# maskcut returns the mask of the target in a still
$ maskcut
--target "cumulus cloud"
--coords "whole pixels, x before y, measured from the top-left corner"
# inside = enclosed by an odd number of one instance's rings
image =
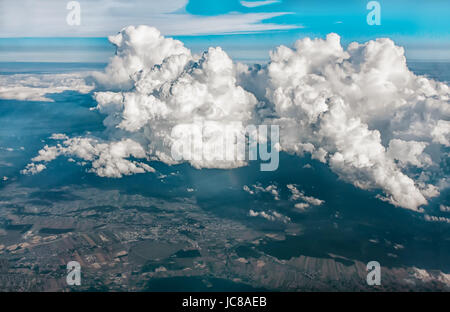
[[[178,41],[162,37],[156,29],[144,26],[136,27],[128,27],[110,40],[117,45],[118,52],[106,69],[105,73],[95,76],[100,84],[109,88],[127,90],[116,92],[108,91],[95,93],[99,111],[108,115],[104,123],[111,128],[118,129],[140,136],[155,159],[169,163],[178,163],[172,156],[172,149],[174,142],[190,140],[202,140],[202,149],[180,151],[184,159],[189,159],[190,164],[197,168],[234,168],[247,164],[241,157],[228,161],[220,161],[221,151],[218,147],[225,141],[245,132],[245,127],[251,120],[253,110],[257,103],[256,97],[236,84],[235,65],[226,53],[220,48],[210,48],[201,55],[194,55]],[[195,129],[199,129],[201,137],[190,138]]]
[[[65,134],[57,133],[55,133],[50,136],[50,139],[55,140],[66,140],[70,138]]]
[[[435,142],[439,143],[448,147],[450,146],[450,121],[442,120],[438,120],[431,133],[433,140],[433,142]]]
[[[424,217],[426,221],[435,222],[437,222],[450,223],[450,218],[439,216],[434,216],[426,214]]]
[[[165,64],[170,63],[165,70],[156,71],[153,76],[161,75],[163,77],[153,77],[160,78],[161,83],[167,81],[167,79],[174,78],[171,74],[175,75],[181,71],[186,63],[190,58],[190,52],[180,41],[163,37],[156,28],[141,25],[137,27],[132,26],[127,27],[117,34],[108,37],[109,41],[116,47],[116,54],[111,59],[104,73],[94,73],[94,78],[96,78],[99,84],[107,89],[130,89],[133,85],[132,76],[140,71],[144,69],[151,70],[154,65],[163,63],[163,61],[172,56],[180,56],[176,60],[172,59]]]
[[[36,174],[47,168],[42,163],[50,162],[61,155],[72,156],[91,163],[91,167],[88,171],[93,172],[102,177],[112,177],[119,178],[126,175],[149,172],[154,172],[155,170],[144,162],[135,161],[127,159],[131,157],[136,158],[146,158],[146,152],[140,144],[130,139],[123,139],[119,141],[107,142],[102,142],[97,139],[91,138],[75,137],[64,141],[56,146],[45,146],[40,150],[38,155],[32,159],[33,163],[28,164],[22,173],[27,174]],[[42,162],[37,165],[36,162]]]
[[[267,211],[269,212],[261,211],[255,211],[251,209],[249,211],[249,216],[254,217],[258,217],[258,216],[270,221],[279,221],[285,223],[286,223],[290,222],[290,218],[279,213],[275,211]]]
[[[97,109],[106,116],[104,122],[108,129],[109,141],[81,137],[66,140],[60,146],[44,148],[33,161],[44,164],[56,155],[77,157],[92,163],[92,171],[103,176],[118,176],[151,170],[135,159],[156,160],[171,164],[181,162],[172,158],[171,149],[176,141],[185,138],[189,126],[195,125],[201,129],[206,149],[192,151],[188,163],[197,168],[235,168],[248,164],[245,160],[219,161],[214,148],[230,136],[221,129],[231,125],[235,133],[245,133],[245,127],[250,124],[271,124],[280,126],[280,150],[301,156],[307,153],[313,158],[327,164],[342,179],[362,189],[380,190],[385,194],[378,197],[400,207],[420,211],[420,206],[427,204],[427,199],[440,193],[431,179],[434,174],[422,174],[419,179],[412,169],[439,172],[440,148],[449,145],[450,90],[446,84],[415,75],[408,69],[403,49],[388,39],[371,40],[365,43],[351,43],[346,50],[341,46],[339,35],[331,34],[324,39],[305,38],[296,42],[293,48],[281,46],[272,52],[268,66],[248,66],[234,63],[222,48],[210,48],[201,55],[194,55],[179,41],[163,37],[156,29],[145,26],[134,27],[130,26],[109,39],[117,48],[117,52],[103,73],[94,74],[98,90],[94,96],[98,104]],[[91,151],[80,155],[79,150]],[[303,193],[305,203],[311,204]]]
[[[418,167],[422,167],[426,165],[431,165],[432,161],[429,155],[422,153],[428,144],[424,142],[410,141],[405,141],[398,139],[393,139],[389,142],[389,146],[387,152],[391,158],[397,160],[403,166],[409,164]]]
[[[29,174],[33,175],[37,174],[46,169],[46,166],[43,164],[39,164],[31,163],[27,165],[25,169],[21,170],[21,173],[24,174]]]
[[[363,189],[382,189],[386,195],[385,199],[395,205],[415,210],[427,203],[427,197],[438,194],[433,186],[416,182],[401,169],[406,164],[419,166],[430,165],[432,159],[423,152],[429,141],[446,143],[438,139],[440,130],[432,136],[430,127],[443,124],[438,121],[449,113],[449,89],[447,85],[415,75],[408,70],[403,50],[388,39],[379,39],[362,44],[352,42],[346,50],[342,49],[338,35],[330,33],[325,40],[305,38],[296,42],[293,49],[281,46],[271,53],[271,61],[266,69],[248,69],[241,74],[241,80],[257,75],[261,81],[268,80],[265,94],[261,94],[260,89],[250,84],[247,86],[273,107],[271,122],[280,125],[280,145],[283,150],[301,155],[308,152],[315,158],[326,163],[343,179]],[[394,140],[391,145],[390,154],[383,142]],[[398,165],[395,160],[404,156],[408,157]]]
[[[272,195],[275,201],[276,200],[280,200],[278,187],[274,184],[271,184],[265,187],[264,187],[259,183],[256,184],[251,186],[250,187],[246,185],[243,186],[243,190],[252,195],[260,193],[267,193]]]
[[[296,185],[292,184],[288,184],[287,187],[291,193],[290,200],[293,201],[301,201],[303,202],[298,202],[293,206],[296,208],[302,211],[304,211],[312,206],[318,206],[322,205],[325,201],[314,197],[312,196],[306,196],[304,192],[299,190]]]
[[[307,203],[297,203],[293,206],[296,208],[300,210],[301,211],[305,211],[311,206]]]

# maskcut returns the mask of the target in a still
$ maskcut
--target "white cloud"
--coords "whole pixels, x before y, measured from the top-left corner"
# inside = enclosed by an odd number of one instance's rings
[[[439,120],[436,124],[431,133],[433,140],[433,142],[435,142],[439,143],[448,147],[450,146],[450,121],[443,120]]]
[[[420,280],[425,282],[429,282],[432,280],[432,276],[424,269],[420,269],[415,267],[413,267],[413,273],[414,277]]]
[[[242,5],[249,8],[257,7],[262,6],[278,3],[281,2],[278,0],[264,0],[260,1],[240,1],[241,5]]]
[[[237,85],[235,74],[235,66],[227,54],[220,48],[211,48],[201,55],[193,55],[178,41],[161,37],[157,29],[143,26],[137,28],[128,27],[120,34],[109,39],[118,46],[118,54],[111,61],[104,74],[95,75],[100,84],[111,89],[130,89],[133,85],[133,90],[122,92],[99,92],[95,94],[99,111],[108,115],[105,124],[110,128],[140,136],[141,141],[147,145],[147,149],[155,159],[170,163],[178,163],[172,157],[172,144],[191,134],[186,127],[195,126],[202,130],[203,137],[203,149],[195,149],[192,155],[184,155],[192,151],[183,151],[183,159],[189,159],[190,164],[197,168],[233,168],[242,166],[247,164],[243,160],[218,161],[217,153],[221,153],[216,147],[230,136],[244,132],[246,124],[250,123],[257,100],[253,95]],[[232,129],[232,133],[224,132],[225,127]]]
[[[297,203],[293,206],[298,209],[304,211],[312,205],[313,206],[318,206],[322,205],[325,201],[317,198],[315,198],[312,196],[306,196],[304,192],[299,190],[298,189],[296,185],[292,184],[288,184],[287,187],[290,190],[291,194],[290,200],[295,201],[302,201],[304,202]]]
[[[439,272],[439,274],[437,278],[437,280],[449,287],[450,287],[450,274],[442,273],[444,272]]]
[[[290,222],[290,218],[279,213],[275,211],[270,211],[266,212],[264,211],[260,211],[258,212],[251,209],[249,211],[249,216],[254,217],[258,217],[258,216],[270,221],[280,221],[284,223],[286,223]]]
[[[444,217],[434,216],[426,214],[424,217],[426,221],[435,222],[437,222],[450,223],[450,218]]]
[[[413,270],[412,274],[415,278],[420,280],[423,282],[428,283],[433,281],[437,281],[442,283],[446,285],[446,286],[450,286],[450,274],[443,273],[442,271],[439,271],[431,273],[424,269],[420,269],[416,267],[413,267],[412,270]]]
[[[65,134],[57,133],[55,133],[50,136],[50,139],[55,140],[66,140],[70,138]]]
[[[39,151],[37,156],[33,158],[32,159],[33,162],[49,162],[55,159],[59,156],[61,147],[59,146],[51,146],[45,145],[44,148]]]
[[[243,189],[247,192],[252,195],[260,193],[267,193],[272,195],[275,201],[276,200],[280,200],[279,195],[278,187],[274,184],[271,184],[265,187],[264,187],[259,183],[256,184],[251,186],[244,185]]]
[[[425,143],[403,143],[404,150],[395,149],[400,141],[393,141],[391,153],[387,153],[386,148],[382,143],[382,137],[400,139],[406,142],[411,140],[429,143],[432,139],[430,132],[422,129],[437,122],[437,118],[448,112],[448,102],[449,90],[447,85],[416,76],[408,70],[402,48],[395,46],[390,39],[379,39],[362,44],[351,43],[346,51],[341,47],[339,36],[330,33],[325,40],[305,38],[296,42],[293,49],[282,46],[271,53],[271,60],[266,71],[260,69],[259,76],[267,75],[268,83],[265,96],[268,102],[272,103],[276,118],[266,119],[280,126],[280,144],[283,150],[301,155],[306,152],[314,155],[316,150],[320,150],[320,160],[326,162],[343,179],[363,189],[381,188],[387,195],[386,199],[395,205],[415,210],[427,203],[426,197],[437,192],[428,192],[429,185],[420,186],[393,161],[400,152],[409,153],[407,162],[422,165],[430,165],[431,159],[422,152]],[[243,73],[242,80],[256,74],[250,70]],[[377,128],[383,122],[390,126]],[[249,89],[259,91],[250,85]],[[418,127],[411,129],[412,123]]]
[[[305,210],[311,206],[307,203],[297,203],[293,206],[296,208],[302,211],[307,211]]]
[[[43,164],[39,164],[31,163],[27,165],[26,168],[21,171],[22,174],[29,174],[34,175],[39,173],[45,169],[46,169],[46,166]]]
[[[139,0],[132,1],[122,0],[109,1],[103,0],[80,1],[81,7],[81,15],[80,26],[69,26],[66,22],[66,17],[69,12],[66,8],[66,4],[58,0],[37,1],[27,0],[19,2],[12,0],[3,0],[0,15],[1,26],[0,33],[1,37],[94,37],[105,36],[115,32],[122,27],[133,24],[151,24],[159,29],[166,35],[190,35],[242,33],[292,29],[302,27],[298,25],[287,25],[263,22],[274,17],[289,14],[285,12],[239,13],[235,12],[217,16],[204,16],[188,14],[185,10],[186,0],[149,1]]]
[[[243,188],[243,190],[250,194],[250,195],[254,195],[255,193],[254,191],[250,189],[247,185],[244,185]]]
[[[141,70],[146,69],[150,69],[156,64],[162,64],[168,58],[172,56],[171,62],[167,68],[150,72],[152,80],[148,79],[154,84],[158,82],[162,83],[180,73],[188,61],[192,58],[188,49],[184,47],[183,43],[177,40],[163,37],[156,28],[141,25],[137,27],[130,26],[124,29],[116,35],[108,37],[109,41],[116,46],[116,54],[111,59],[104,73],[94,73],[94,77],[101,86],[111,89],[129,89],[133,86],[132,76]],[[99,96],[105,96],[108,94],[102,94]],[[157,76],[162,74],[162,78]]]
[[[416,166],[421,167],[432,164],[432,161],[429,155],[422,153],[428,144],[429,143],[424,142],[410,141],[404,141],[400,139],[394,139],[389,142],[389,146],[387,152],[389,156],[393,159],[398,160],[401,165],[404,166],[408,164]]]
[[[93,172],[102,177],[110,177],[119,178],[126,175],[156,171],[152,167],[142,162],[128,160],[127,158],[133,157],[138,159],[147,158],[146,153],[140,144],[130,139],[123,139],[119,141],[104,143],[92,138],[87,138],[75,137],[64,141],[63,143],[56,146],[50,146],[46,145],[43,149],[39,151],[39,155],[32,159],[33,163],[28,164],[26,168],[21,172],[24,174],[36,174],[47,168],[42,164],[37,164],[34,162],[49,162],[61,155],[74,156],[83,160],[91,163],[91,167],[89,171]]]
[[[4,99],[28,101],[46,101],[53,102],[53,100],[47,97],[46,94],[59,93],[70,90],[77,91],[85,94],[90,92],[95,86],[87,84],[85,78],[89,74],[85,73],[74,73],[72,74],[27,74],[5,75],[0,75],[0,99]]]
[[[164,34],[177,35],[195,35],[218,34],[260,33],[261,32],[297,29],[304,28],[304,26],[297,24],[291,25],[271,23],[266,22],[262,24],[262,21],[285,15],[292,14],[289,12],[270,12],[266,13],[233,13],[222,15],[209,17],[205,17],[186,15],[167,15],[156,21],[155,26],[162,30]]]
[[[440,156],[435,148],[434,155],[424,153],[427,148],[448,143],[446,116],[450,115],[449,88],[446,84],[415,75],[407,68],[403,50],[388,39],[378,39],[361,44],[351,43],[346,51],[341,47],[339,36],[330,33],[325,40],[305,38],[296,42],[293,49],[281,46],[271,53],[271,60],[267,67],[248,67],[242,64],[235,64],[221,48],[211,48],[202,55],[194,55],[178,41],[162,37],[156,29],[144,26],[127,28],[111,38],[119,50],[103,74],[94,74],[99,87],[105,90],[95,93],[97,109],[106,116],[104,121],[111,139],[103,143],[93,138],[75,138],[57,148],[59,154],[80,158],[92,163],[94,172],[103,176],[117,176],[147,171],[144,164],[125,160],[129,157],[157,160],[170,164],[176,163],[170,153],[174,139],[172,129],[183,124],[199,125],[202,129],[211,124],[219,129],[232,124],[239,133],[249,124],[272,124],[280,126],[280,146],[283,151],[300,155],[307,153],[329,166],[342,179],[362,189],[381,189],[385,195],[378,197],[398,206],[418,211],[428,198],[439,194],[437,187],[431,184],[429,172],[439,173],[437,161]],[[246,165],[245,161],[217,162],[212,151],[208,160],[194,153],[189,163],[196,168],[234,168]],[[226,138],[226,134],[216,131],[209,134],[207,145],[212,147]],[[45,162],[54,156],[54,150],[47,146],[35,159]],[[421,167],[423,173],[418,180],[409,170],[409,166]],[[119,155],[110,155],[116,143],[125,148]],[[314,199],[303,194],[302,200],[313,205]],[[255,192],[266,188],[259,186],[248,190]],[[88,155],[79,154],[87,147]]]

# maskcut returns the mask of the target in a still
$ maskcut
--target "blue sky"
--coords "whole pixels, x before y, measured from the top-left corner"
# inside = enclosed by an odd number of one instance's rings
[[[249,1],[229,0],[225,1],[197,0],[134,1],[116,0],[80,0],[81,12],[81,25],[69,26],[66,22],[67,11],[66,6],[68,1],[54,0],[40,1],[32,0],[1,0],[0,5],[0,38],[33,37],[90,37],[85,40],[54,40],[47,44],[48,39],[0,40],[0,61],[24,61],[30,59],[44,61],[106,61],[111,52],[105,37],[130,24],[145,24],[157,27],[163,34],[177,37],[197,53],[211,45],[219,45],[225,48],[232,56],[241,60],[255,61],[267,59],[269,50],[280,44],[290,45],[297,39],[305,36],[322,37],[331,32],[341,34],[343,45],[353,41],[363,41],[379,37],[389,37],[406,47],[408,58],[415,59],[450,60],[450,0],[380,0],[381,14],[381,25],[367,25],[366,18],[369,11],[366,7],[368,0],[271,0]],[[32,47],[37,48],[31,56],[29,51]]]

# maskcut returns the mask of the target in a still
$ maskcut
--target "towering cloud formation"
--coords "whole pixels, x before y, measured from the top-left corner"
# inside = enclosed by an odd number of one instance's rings
[[[281,125],[281,147],[286,151],[301,154],[308,151],[315,158],[328,164],[342,178],[363,189],[382,188],[391,203],[407,208],[416,209],[427,202],[426,198],[437,194],[437,189],[431,185],[417,183],[400,170],[406,164],[422,167],[431,165],[431,158],[423,153],[427,143],[420,141],[403,141],[401,138],[438,141],[449,134],[441,124],[443,115],[449,116],[448,98],[449,90],[447,85],[416,76],[408,70],[402,48],[395,46],[390,39],[380,39],[363,44],[351,43],[346,51],[341,47],[339,35],[329,34],[325,40],[305,38],[296,42],[294,49],[281,46],[271,54],[271,61],[266,70],[268,81],[265,98],[273,105],[276,117],[272,122]],[[432,131],[422,131],[424,127],[437,129],[434,135]],[[383,146],[383,141],[389,144],[389,151]],[[447,132],[441,137],[440,132]]]
[[[248,67],[242,64],[235,64],[221,48],[210,48],[201,55],[194,55],[178,41],[162,37],[156,29],[144,26],[135,27],[129,26],[109,40],[117,46],[117,52],[104,72],[95,74],[99,91],[94,94],[100,111],[107,116],[103,123],[108,127],[109,141],[105,142],[91,138],[79,138],[67,139],[57,147],[46,147],[41,153],[51,149],[56,157],[61,154],[77,156],[93,163],[93,171],[102,176],[117,176],[152,170],[143,163],[126,159],[130,157],[161,161],[171,164],[176,163],[169,150],[182,131],[171,131],[187,124],[200,125],[206,134],[206,155],[191,155],[189,162],[197,168],[232,168],[245,165],[245,160],[223,161],[217,159],[214,148],[228,136],[220,130],[231,125],[236,133],[242,133],[246,125],[255,123],[280,125],[280,146],[282,150],[300,155],[310,153],[312,157],[326,163],[343,179],[363,189],[381,189],[385,195],[381,198],[399,206],[415,210],[427,203],[427,198],[438,195],[438,189],[430,183],[427,171],[439,170],[439,162],[443,152],[436,152],[440,145],[449,146],[450,125],[449,87],[445,84],[415,75],[408,70],[403,50],[388,39],[379,39],[362,44],[353,43],[345,50],[341,47],[339,35],[331,34],[324,40],[307,38],[297,41],[292,49],[282,45],[271,53],[271,60],[267,66]],[[422,174],[418,176],[411,173],[411,168],[421,168]],[[44,163],[50,159],[37,156],[33,161]],[[91,150],[87,155],[79,150]],[[218,129],[207,133],[206,129]],[[33,162],[29,168],[36,168]]]
[[[118,52],[106,69],[105,73],[96,76],[101,85],[114,89],[129,90],[117,92],[99,92],[95,94],[99,110],[109,116],[104,122],[111,128],[124,130],[126,136],[131,135],[145,145],[153,158],[169,163],[176,163],[171,154],[171,147],[175,140],[190,139],[182,137],[190,135],[188,127],[196,127],[203,132],[203,149],[182,152],[194,167],[232,168],[244,165],[245,161],[240,160],[230,161],[222,161],[216,146],[220,146],[227,136],[234,134],[222,131],[231,124],[234,133],[242,133],[252,116],[257,100],[253,95],[236,84],[235,64],[221,48],[210,48],[200,56],[194,56],[178,41],[162,37],[156,29],[144,26],[137,27],[128,27],[110,40],[118,46]],[[185,155],[192,152],[194,155]]]
[[[190,58],[190,52],[180,41],[163,37],[156,28],[141,25],[137,27],[131,26],[125,28],[117,34],[108,38],[110,42],[116,46],[116,52],[115,56],[111,58],[110,62],[106,68],[104,73],[98,73],[94,75],[98,82],[100,87],[120,90],[133,88],[133,83],[131,76],[144,69],[151,70],[154,65],[162,64],[164,60],[172,56],[184,56]],[[182,66],[184,64],[177,64]]]

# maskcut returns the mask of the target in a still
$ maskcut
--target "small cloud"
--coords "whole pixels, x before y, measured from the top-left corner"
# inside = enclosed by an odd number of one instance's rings
[[[304,192],[297,189],[297,187],[293,184],[288,184],[287,187],[290,190],[292,195],[291,194],[290,200],[294,201],[301,200],[310,205],[318,206],[322,205],[325,201],[311,196],[306,196]],[[296,208],[302,207],[302,208],[306,208],[306,206],[299,205],[298,207],[296,204]]]
[[[70,138],[67,135],[59,133],[55,133],[51,135],[50,139],[55,140],[66,140]]]
[[[266,193],[271,194],[274,198],[274,200],[280,200],[279,196],[279,192],[277,187],[275,184],[264,187],[259,183],[256,184],[249,187],[246,185],[244,185],[243,190],[252,195],[260,193]]]
[[[26,168],[21,171],[22,174],[27,175],[29,174],[34,175],[46,169],[46,166],[42,164],[39,164],[31,163],[27,165]]]
[[[424,216],[424,218],[425,220],[431,222],[435,222],[450,223],[450,218],[445,217],[441,217],[429,215],[428,214]]]
[[[246,185],[244,185],[243,188],[243,190],[250,194],[250,195],[254,195],[254,191],[253,191]]]
[[[290,218],[279,213],[275,211],[267,211],[269,212],[262,211],[258,212],[251,209],[249,211],[249,216],[254,217],[258,217],[258,216],[270,221],[280,221],[284,223],[287,223],[291,221],[291,219]]]
[[[302,211],[305,211],[306,209],[310,207],[311,206],[307,203],[297,203],[293,206],[296,208]]]

